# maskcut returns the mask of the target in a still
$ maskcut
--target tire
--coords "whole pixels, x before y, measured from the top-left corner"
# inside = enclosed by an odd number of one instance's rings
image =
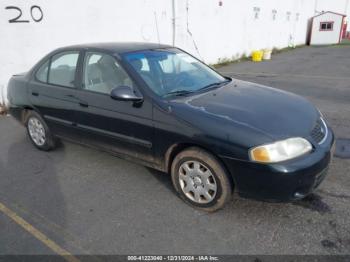
[[[179,196],[188,204],[198,209],[209,212],[213,212],[222,208],[231,198],[233,191],[233,186],[227,173],[221,163],[216,158],[216,157],[204,150],[194,147],[192,147],[179,153],[172,162],[171,171],[172,182],[175,189]]]
[[[39,150],[48,151],[52,150],[56,147],[56,143],[55,139],[49,129],[47,125],[43,119],[39,114],[32,110],[27,113],[26,117],[25,124],[29,138],[35,147],[39,149]]]

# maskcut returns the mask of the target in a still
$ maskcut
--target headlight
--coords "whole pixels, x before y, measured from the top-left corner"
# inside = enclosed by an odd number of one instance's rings
[[[302,138],[297,137],[295,138],[291,138],[284,140],[275,142],[275,143],[264,145],[253,148],[249,152],[251,160],[258,162],[267,163],[274,163],[292,159],[307,153],[311,151],[312,147],[310,143],[306,140]]]

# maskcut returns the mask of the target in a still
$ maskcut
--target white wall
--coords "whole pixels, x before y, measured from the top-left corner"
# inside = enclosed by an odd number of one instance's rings
[[[219,6],[219,1],[215,0],[207,0],[204,5],[202,0],[190,0],[187,11],[186,4],[178,5],[177,12],[177,35],[176,44],[203,58],[207,63],[216,63],[220,57],[230,59],[237,58],[245,54],[250,55],[252,50],[262,48],[281,48],[289,46],[304,44],[306,40],[307,22],[310,17],[314,14],[314,2],[307,0],[266,0],[238,1],[222,1],[223,5]],[[259,16],[256,20],[254,7],[260,8]],[[273,8],[277,11],[275,21],[272,17]],[[188,29],[186,24],[187,16],[189,21],[189,27]],[[288,21],[287,17],[287,12],[291,13]],[[195,43],[198,48],[198,52],[195,47]],[[192,34],[188,33],[187,28]]]
[[[2,0],[0,4],[0,56],[2,64],[0,71],[0,88],[5,87],[12,74],[29,70],[33,64],[53,49],[67,45],[90,42],[123,41],[142,41],[172,43],[171,1],[159,0],[134,0],[130,1],[114,0],[101,0],[97,1],[91,0]],[[21,19],[29,20],[29,23],[9,23],[8,20],[17,16],[19,11],[4,9],[8,6],[15,6],[20,8],[23,13]],[[33,5],[40,6],[43,12],[43,20],[35,23],[31,17],[30,10]],[[40,13],[34,8],[33,13],[35,19],[40,18]],[[157,32],[157,24],[159,33],[159,40]]]
[[[314,18],[312,24],[312,31],[310,44],[313,45],[321,45],[334,44],[339,42],[339,39],[341,32],[343,20],[343,17],[339,15],[331,13],[324,13]],[[320,31],[320,22],[333,22],[333,30],[327,31]]]
[[[172,2],[175,1],[175,44],[192,53],[208,63],[216,63],[220,59],[229,59],[236,58],[244,54],[249,55],[253,49],[277,47],[281,48],[305,43],[307,31],[307,20],[315,14],[315,9],[319,11],[325,9],[345,13],[347,0],[239,0],[120,0],[73,0],[1,0],[0,5],[0,54],[2,65],[0,72],[0,88],[5,87],[12,74],[28,70],[36,61],[50,51],[58,47],[77,43],[115,41],[135,41],[158,42],[172,44],[173,40],[172,7]],[[43,13],[43,19],[36,23],[31,16],[31,9],[34,5],[39,6]],[[28,20],[28,23],[9,23],[9,20],[14,18],[18,15],[18,11],[4,8],[14,6],[21,9],[22,13],[21,20]],[[38,9],[34,7],[33,12],[34,19],[39,19],[41,15]],[[255,19],[254,7],[260,9],[259,18]],[[272,10],[277,10],[276,19],[272,20]],[[299,13],[298,22],[295,16]],[[291,14],[287,20],[287,12]],[[218,6],[221,1],[223,6]]]

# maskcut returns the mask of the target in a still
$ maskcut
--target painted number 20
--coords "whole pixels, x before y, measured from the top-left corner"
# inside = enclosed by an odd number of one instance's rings
[[[43,13],[42,9],[38,6],[37,5],[33,5],[30,9],[30,13],[31,17],[34,22],[40,22],[43,18]],[[28,23],[31,21],[27,20],[22,20],[20,19],[22,15],[22,11],[19,7],[13,6],[8,6],[4,8],[7,10],[16,10],[18,13],[19,14],[15,17],[9,20],[8,19],[9,23]]]

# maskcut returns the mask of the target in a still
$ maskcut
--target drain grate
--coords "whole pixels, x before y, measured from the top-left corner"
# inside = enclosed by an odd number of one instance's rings
[[[337,139],[336,142],[336,147],[335,151],[334,156],[340,158],[350,158],[350,139]]]

